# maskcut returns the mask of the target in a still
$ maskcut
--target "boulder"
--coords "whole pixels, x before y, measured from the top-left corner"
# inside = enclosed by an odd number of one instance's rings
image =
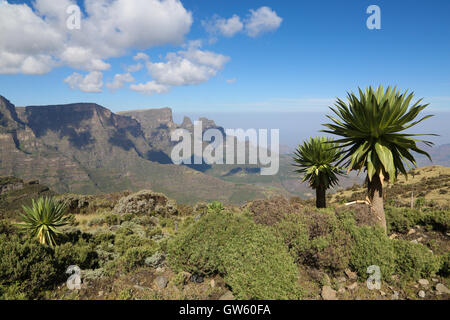
[[[419,282],[418,283],[422,286],[427,286],[429,285],[429,281],[426,279],[421,279],[417,281]]]
[[[231,291],[228,291],[222,295],[219,299],[220,300],[235,300],[234,296]]]
[[[322,288],[321,295],[324,300],[337,300],[336,293],[336,291],[329,286],[323,286]]]
[[[128,214],[156,214],[165,216],[169,216],[177,213],[177,208],[175,203],[167,198],[164,194],[154,192],[150,190],[143,190],[136,193],[129,195],[125,197],[121,198],[114,208],[114,212],[121,215]]]
[[[157,286],[159,289],[163,289],[167,287],[168,281],[168,279],[166,277],[162,276],[158,276],[157,278],[156,276],[155,282]]]
[[[444,284],[440,283],[436,285],[436,291],[440,294],[450,294],[450,291]]]
[[[152,267],[157,267],[161,265],[164,261],[165,259],[165,255],[158,252],[153,255],[152,256],[145,259],[145,265]]]

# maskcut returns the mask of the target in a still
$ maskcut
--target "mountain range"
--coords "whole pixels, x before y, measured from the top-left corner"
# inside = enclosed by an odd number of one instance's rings
[[[164,193],[180,202],[193,203],[199,201],[217,200],[229,203],[239,204],[248,200],[266,197],[276,193],[285,195],[307,197],[311,195],[311,191],[306,184],[300,183],[298,175],[293,171],[290,154],[280,154],[280,170],[276,176],[260,176],[259,167],[254,165],[174,165],[170,158],[170,152],[175,143],[170,140],[170,131],[180,128],[193,132],[193,122],[186,116],[181,124],[174,123],[171,108],[130,111],[115,113],[95,103],[79,103],[63,105],[17,107],[0,95],[0,176],[13,176],[26,180],[37,180],[59,193],[99,194],[127,190],[133,191],[148,189]],[[450,165],[450,145],[444,145],[430,151],[439,161],[435,164]],[[351,175],[341,179],[341,186],[346,187],[362,181],[359,177]],[[214,128],[224,132],[214,121],[204,118],[200,118],[203,124],[203,130]],[[419,163],[426,165],[430,164],[419,159]]]

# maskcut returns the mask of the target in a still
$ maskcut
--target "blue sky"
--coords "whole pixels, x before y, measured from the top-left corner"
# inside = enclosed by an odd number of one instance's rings
[[[177,112],[276,112],[323,111],[337,97],[344,97],[347,91],[368,85],[391,84],[416,92],[417,97],[424,97],[436,111],[450,111],[450,1],[259,1],[255,0],[237,1],[181,0],[182,7],[193,17],[190,26],[184,29],[181,41],[154,45],[147,48],[121,47],[121,53],[110,57],[105,54],[100,58],[111,67],[101,71],[103,85],[100,92],[84,92],[76,88],[72,90],[64,80],[75,72],[83,77],[93,70],[82,66],[75,67],[71,64],[57,64],[42,74],[25,74],[19,69],[0,74],[0,93],[17,105],[34,105],[79,102],[96,102],[115,111],[170,106]],[[135,82],[124,83],[122,88],[113,92],[105,86],[111,82],[116,74],[124,74],[126,67],[138,63],[132,58],[139,52],[146,53],[152,63],[166,63],[166,53],[187,50],[190,41],[199,41],[203,44],[197,50],[227,57],[227,62],[221,64],[206,81],[193,84],[171,85],[167,92],[149,95],[129,89],[132,84],[146,83],[155,79],[145,67],[131,74]],[[251,11],[262,7],[267,7],[282,20],[279,26],[256,36],[249,36],[244,27]],[[205,27],[205,21],[213,23],[219,19],[228,19],[236,14],[244,25],[243,30],[229,37],[217,33],[213,35]],[[381,30],[370,30],[366,27],[367,7],[374,4],[381,8]],[[10,5],[25,4],[32,7],[29,1],[8,1]],[[20,39],[22,31],[6,29]],[[79,33],[87,32],[82,22]],[[85,1],[78,1],[83,11]],[[146,7],[152,20],[152,10]],[[0,50],[12,50],[3,48],[0,38]],[[42,4],[52,6],[53,1]],[[39,10],[32,8],[37,15]],[[161,30],[168,27],[163,24]],[[18,44],[14,50],[20,50]]]

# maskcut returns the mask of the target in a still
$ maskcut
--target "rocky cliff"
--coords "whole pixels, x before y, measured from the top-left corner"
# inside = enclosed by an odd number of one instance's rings
[[[170,140],[170,130],[186,125],[188,131],[190,121],[186,120],[181,126],[173,122],[171,109],[167,108],[128,112],[116,114],[98,104],[82,103],[63,105],[17,107],[0,95],[0,176],[15,176],[26,180],[37,179],[57,192],[94,193],[148,189],[163,192],[178,200],[189,202],[200,200],[217,199],[225,201],[233,197],[235,193],[247,188],[262,196],[261,190],[252,186],[236,186],[232,183],[207,175],[188,167],[173,165],[168,155],[173,144]],[[216,126],[209,119],[206,126]]]

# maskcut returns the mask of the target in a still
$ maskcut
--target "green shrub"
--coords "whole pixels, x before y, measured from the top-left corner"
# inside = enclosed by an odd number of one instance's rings
[[[22,240],[15,235],[7,239],[4,235],[0,235],[0,285],[2,288],[2,298],[9,299],[21,297],[30,299],[37,298],[41,291],[52,287],[55,283],[65,271],[58,270],[53,259],[53,250],[48,246],[40,244],[33,239],[28,239]]]
[[[306,251],[310,249],[311,245],[309,239],[309,235],[307,227],[304,216],[300,214],[289,214],[282,220],[274,226],[274,230],[276,235],[282,239],[289,250],[294,259],[298,262],[303,262],[303,257]]]
[[[331,272],[336,272],[344,270],[348,265],[350,258],[350,252],[352,244],[352,240],[343,219],[342,221],[332,212],[325,210],[315,210],[308,212],[287,214],[281,221],[274,226],[275,234],[282,238],[296,261],[300,263],[320,269],[325,269]]]
[[[207,207],[208,212],[219,213],[225,209],[222,203],[218,201],[214,201],[210,203],[209,203]]]
[[[150,239],[144,238],[134,234],[127,235],[121,234],[117,235],[116,233],[115,244],[114,248],[116,252],[120,254],[124,254],[128,249],[138,247],[149,245],[153,245],[154,243],[155,242]]]
[[[415,209],[403,208],[398,208],[387,206],[385,210],[388,230],[389,233],[396,232],[405,233],[416,225],[420,225],[429,226],[430,228],[444,232],[450,230],[450,210],[438,210],[428,209],[423,211]]]
[[[57,264],[61,269],[67,269],[71,265],[76,265],[82,269],[94,269],[98,267],[99,263],[99,257],[92,244],[90,244],[83,240],[82,240],[74,244],[70,243],[66,243],[56,247],[54,256]]]
[[[144,266],[146,258],[150,257],[158,251],[158,246],[154,244],[152,245],[148,245],[137,247],[133,247],[128,249],[120,259],[122,265],[128,272],[138,267]]]
[[[15,234],[17,234],[18,231],[17,228],[8,221],[6,220],[0,220],[0,235],[4,235],[9,236]]]
[[[386,206],[385,210],[386,216],[387,225],[388,233],[398,232],[405,233],[417,224],[420,220],[420,212],[417,210],[413,210],[405,208],[398,208],[394,207]]]
[[[447,252],[447,253],[441,256],[439,260],[440,260],[440,263],[439,274],[445,277],[446,277],[450,276],[450,252]]]
[[[420,221],[423,225],[427,226],[431,226],[435,230],[441,231],[445,233],[450,231],[450,210],[428,210],[430,211],[425,211],[423,216]]]
[[[389,282],[395,270],[395,251],[391,240],[387,237],[382,229],[377,227],[371,227],[364,226],[360,227],[355,227],[352,232],[354,240],[354,244],[351,253],[350,265],[362,278],[366,279],[369,275],[367,272],[367,268],[372,265],[379,266],[382,276],[382,280]]]
[[[298,280],[298,271],[293,259],[289,255],[285,247],[280,240],[270,233],[267,227],[255,227],[247,231],[244,236],[238,237],[233,237],[225,248],[224,252],[225,256],[223,262],[225,273],[224,279],[231,288],[238,299],[296,299],[300,298],[300,289],[297,284]]]
[[[208,275],[218,273],[222,275],[228,285],[232,287],[234,295],[240,299],[281,299],[298,298],[300,290],[297,283],[297,268],[285,245],[266,227],[257,225],[248,217],[223,211],[208,213],[195,223],[185,229],[169,243],[168,253],[168,262],[176,272],[186,271],[196,274]]]
[[[110,226],[116,225],[120,225],[121,221],[121,219],[120,215],[114,214],[109,214],[104,217],[104,222]]]
[[[422,245],[403,240],[394,240],[393,244],[395,255],[396,273],[400,275],[401,277],[406,279],[410,278],[415,279],[429,277],[437,272],[439,268],[439,261],[430,250]]]

